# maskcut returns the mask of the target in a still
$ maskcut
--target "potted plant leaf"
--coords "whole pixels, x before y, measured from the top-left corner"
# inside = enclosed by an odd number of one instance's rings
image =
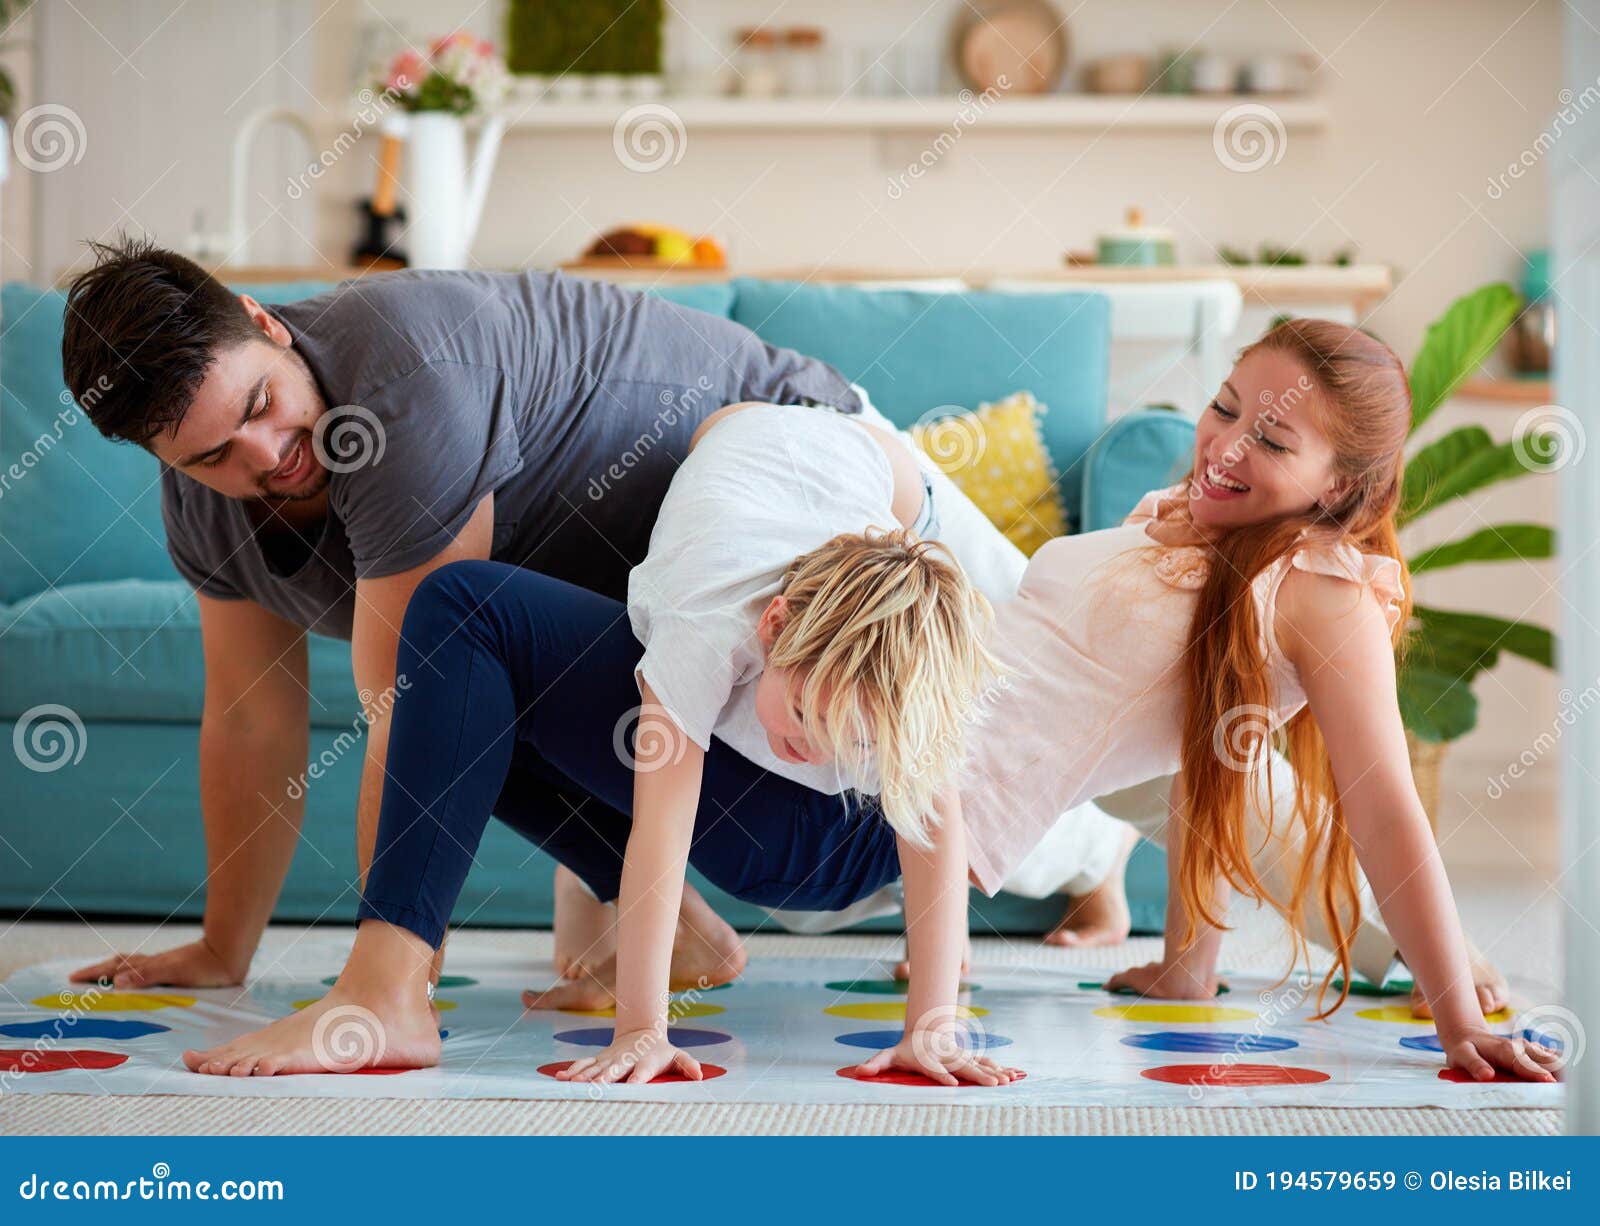
[[[1507,652],[1550,668],[1554,662],[1554,636],[1544,627],[1485,614],[1418,604],[1415,608],[1399,678],[1399,701],[1411,748],[1414,776],[1431,821],[1437,818],[1440,767],[1447,745],[1475,728],[1479,709],[1472,682]],[[1409,373],[1413,404],[1412,436],[1487,357],[1520,311],[1522,303],[1510,286],[1497,282],[1461,297],[1429,328]],[[1403,527],[1490,485],[1549,469],[1530,461],[1525,441],[1496,442],[1480,425],[1463,425],[1441,436],[1408,456],[1398,523]],[[1545,559],[1554,555],[1554,530],[1547,525],[1502,522],[1417,553],[1407,561],[1413,575],[1480,562]]]

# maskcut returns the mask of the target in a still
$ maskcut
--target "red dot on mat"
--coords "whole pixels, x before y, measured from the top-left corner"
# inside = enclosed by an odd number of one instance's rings
[[[0,1050],[0,1071],[23,1073],[45,1073],[75,1069],[105,1070],[118,1066],[128,1059],[126,1054],[92,1050],[63,1050],[43,1051],[27,1050]]]
[[[1538,1084],[1512,1074],[1497,1070],[1491,1081],[1480,1081],[1464,1070],[1452,1067],[1440,1070],[1438,1079],[1461,1084],[1483,1084],[1506,1083]]]
[[[690,1082],[692,1079],[673,1069],[657,1076],[648,1084],[654,1085]],[[539,1067],[537,1070],[540,1074],[554,1078],[556,1074],[569,1068],[574,1062],[569,1060],[547,1064]],[[701,1080],[708,1080],[720,1077],[726,1074],[726,1068],[702,1061],[700,1065],[702,1076]]]
[[[1313,1084],[1331,1080],[1328,1074],[1312,1069],[1243,1063],[1226,1065],[1192,1063],[1163,1066],[1141,1070],[1141,1077],[1174,1085],[1235,1087]]]
[[[875,1074],[864,1075],[857,1071],[860,1066],[850,1066],[836,1070],[838,1076],[873,1084],[947,1088],[1004,1088],[1002,1087],[980,1087],[970,1082],[960,1082],[957,1087],[949,1087],[920,1073],[902,1070],[890,1070]],[[1027,1075],[1024,1073],[1013,1074],[1013,1080],[1019,1080]]]

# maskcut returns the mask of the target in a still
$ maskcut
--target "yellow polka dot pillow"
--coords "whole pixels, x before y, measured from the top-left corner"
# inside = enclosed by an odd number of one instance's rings
[[[995,403],[982,405],[974,412],[952,414],[911,427],[914,441],[1024,554],[1030,555],[1048,540],[1066,533],[1066,518],[1059,498],[1058,479],[1041,432],[1041,418],[1046,409],[1029,392],[1021,391]]]

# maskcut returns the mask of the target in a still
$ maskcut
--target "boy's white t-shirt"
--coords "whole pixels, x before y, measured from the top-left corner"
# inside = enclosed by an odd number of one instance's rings
[[[808,407],[761,405],[743,409],[718,422],[698,442],[675,476],[656,519],[647,556],[629,575],[628,607],[632,628],[645,651],[635,671],[688,736],[706,750],[713,735],[765,769],[826,794],[853,788],[874,795],[876,779],[844,779],[838,764],[787,763],[773,754],[755,711],[755,687],[765,663],[756,625],[793,561],[841,534],[900,527],[893,513],[894,475],[880,444],[856,419]]]

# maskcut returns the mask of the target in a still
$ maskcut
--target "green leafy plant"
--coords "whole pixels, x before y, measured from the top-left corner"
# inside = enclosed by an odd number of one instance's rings
[[[1475,727],[1479,708],[1472,687],[1477,675],[1496,664],[1503,651],[1553,668],[1555,641],[1549,629],[1505,618],[1417,605],[1399,681],[1400,705],[1406,728],[1422,742],[1449,742]],[[1412,436],[1482,363],[1521,310],[1521,299],[1507,284],[1495,283],[1459,298],[1428,330],[1410,371],[1413,408]],[[1460,426],[1416,450],[1408,459],[1398,522],[1402,527],[1490,485],[1536,473],[1517,442],[1497,442],[1479,425]],[[1512,523],[1489,526],[1417,554],[1407,561],[1413,575],[1478,562],[1544,559],[1554,555],[1554,530],[1539,524]]]
[[[31,4],[31,0],[0,0],[0,49],[4,49],[6,42],[3,36]],[[0,120],[11,121],[16,100],[14,81],[4,68],[0,68]]]

